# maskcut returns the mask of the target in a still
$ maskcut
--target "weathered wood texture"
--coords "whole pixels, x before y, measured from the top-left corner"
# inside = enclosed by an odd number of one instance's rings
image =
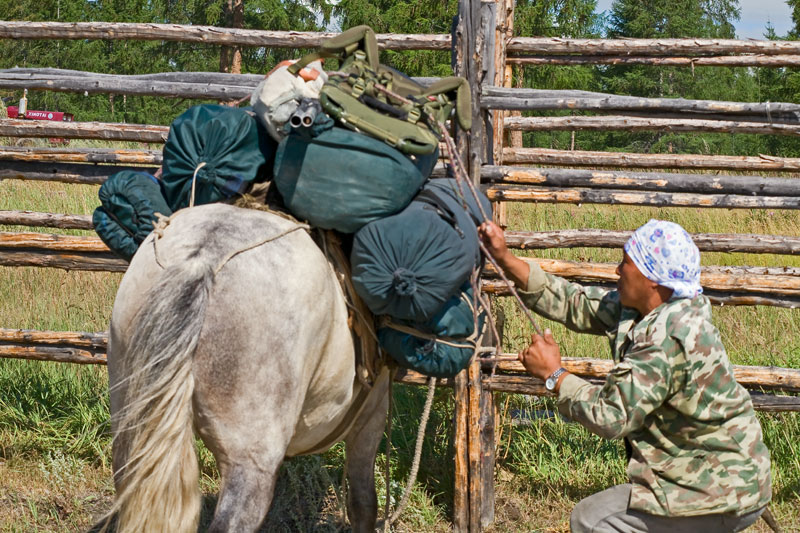
[[[795,67],[800,66],[800,55],[777,55],[747,54],[749,55],[729,56],[679,57],[627,56],[628,55],[616,56],[585,55],[577,56],[553,55],[529,56],[514,56],[506,58],[508,63],[529,66],[556,65],[639,65],[693,67],[710,66],[741,67]]]
[[[0,357],[5,357],[96,364],[106,364],[106,354],[108,338],[107,332],[73,332],[25,330],[0,328]],[[734,370],[737,381],[750,390],[772,390],[778,392],[800,392],[800,369],[735,365]],[[495,391],[522,392],[544,395],[545,391],[541,380],[525,375],[517,374],[523,372],[521,364],[515,361],[502,361],[497,364],[500,373],[493,377],[485,375],[481,378],[484,388]],[[588,378],[603,379],[613,364],[608,359],[563,358],[564,367],[572,372]],[[428,378],[412,370],[400,369],[394,378],[397,382],[416,385],[425,385]],[[790,404],[794,410],[800,410],[800,397],[773,397],[778,398],[795,398]],[[444,379],[439,381],[439,386],[452,387],[456,380]],[[779,399],[769,405],[780,404]]]
[[[187,82],[157,79],[150,75],[146,78],[135,75],[110,75],[87,72],[71,74],[52,72],[20,72],[16,69],[0,70],[0,89],[15,89],[44,90],[58,92],[83,93],[96,94],[100,93],[198,99],[235,100],[251,95],[261,76],[251,82],[252,76],[238,78],[236,74],[227,74],[230,78],[226,84],[214,83],[209,79],[203,81]]]
[[[502,161],[507,165],[540,164],[567,166],[614,167],[623,168],[660,168],[730,170],[781,171],[800,172],[800,158],[785,158],[766,155],[752,156],[717,156],[698,154],[661,154],[651,153],[647,154],[591,151],[573,151],[542,148],[515,148],[505,147],[503,151]]]
[[[484,374],[482,380],[482,387],[487,391],[514,393],[541,396],[553,396],[545,388],[542,381],[530,376],[522,375],[496,374],[492,376]],[[762,393],[755,390],[749,390],[755,409],[767,412],[783,412],[800,411],[800,396],[785,396],[767,393]],[[425,385],[427,377],[411,370],[401,370],[395,378],[397,382],[413,385]],[[442,381],[439,386],[452,387],[452,381]],[[588,378],[592,381],[599,382],[598,378]]]
[[[717,194],[672,193],[666,192],[638,191],[611,189],[595,189],[581,188],[567,189],[555,187],[500,185],[489,185],[484,191],[491,201],[509,201],[553,203],[639,205],[648,206],[672,207],[741,208],[800,209],[800,197],[754,196]]]
[[[796,197],[800,196],[800,182],[794,178],[768,178],[757,176],[741,176],[655,172],[614,171],[579,169],[545,168],[529,168],[510,166],[484,166],[481,170],[481,176],[484,182],[503,184],[533,185],[565,188],[572,187],[583,187],[595,189],[608,189],[669,192],[680,192],[696,194],[735,195],[752,196],[775,196]]]
[[[162,151],[152,150],[115,149],[99,148],[62,148],[0,147],[0,161],[55,163],[96,163],[113,164],[162,165]]]
[[[165,143],[170,128],[164,126],[91,122],[61,122],[39,121],[12,119],[0,119],[0,136],[19,137],[56,137],[128,141],[152,143]]]
[[[797,123],[800,110],[800,104],[771,102],[761,103],[685,99],[681,98],[650,98],[581,91],[577,92],[535,89],[521,89],[497,87],[486,87],[481,102],[482,107],[490,109],[545,110],[636,111],[667,113],[684,113],[701,118],[706,114],[719,115],[730,114],[733,118],[737,115],[758,116],[765,122],[783,119]]]
[[[484,376],[483,387],[494,392],[502,392],[542,396],[554,396],[546,390],[542,381],[528,376],[497,375],[490,376]],[[756,410],[767,412],[793,412],[800,411],[800,397],[794,396],[782,396],[751,391],[750,395]]]
[[[602,55],[662,56],[671,57],[679,55],[700,56],[734,54],[795,55],[800,55],[800,42],[794,41],[745,40],[692,38],[680,39],[582,39],[551,37],[515,37],[508,42],[507,54],[523,54],[552,55],[557,54]]]
[[[659,131],[702,132],[795,135],[800,134],[800,125],[763,122],[755,122],[728,120],[706,120],[690,118],[651,118],[609,115],[605,116],[528,117],[507,117],[504,121],[504,127],[508,129],[527,131],[598,131],[603,130],[616,131],[620,130],[631,131]]]
[[[0,211],[0,224],[5,225],[16,225],[36,227],[47,227],[65,229],[94,230],[90,215],[79,215],[59,214],[25,211]]]
[[[793,309],[800,308],[800,296],[794,295],[783,295],[772,293],[751,293],[709,290],[704,290],[704,295],[708,297],[712,305],[756,306],[758,305],[788,308]],[[488,294],[505,297],[511,295],[505,283],[500,280],[483,279],[481,285],[483,291]],[[615,288],[615,284],[610,282],[601,282],[597,281],[585,283],[589,285],[598,286],[611,289]]]
[[[579,229],[536,232],[505,231],[506,242],[509,247],[520,249],[573,248],[581,247],[621,248],[633,232],[625,231],[594,229]],[[768,253],[790,255],[800,255],[800,237],[750,234],[692,234],[692,239],[701,251],[724,252]]]
[[[0,357],[7,358],[16,358],[84,364],[106,364],[107,335],[105,332],[97,333],[41,331],[20,330],[2,328],[0,332]]]
[[[73,163],[27,162],[8,161],[0,164],[0,179],[15,179],[37,181],[48,181],[80,184],[99,185],[106,181],[112,174],[125,170],[142,171],[153,174],[158,167],[136,167],[116,165],[104,165]]]
[[[102,93],[128,95],[141,95],[177,98],[231,101],[242,99],[250,95],[264,76],[251,74],[238,74],[207,72],[169,72],[140,75],[115,75],[100,73],[48,68],[37,69],[23,68],[0,70],[0,87],[8,89],[25,89],[80,93]],[[415,77],[415,81],[426,86],[434,82],[437,78]]]
[[[26,233],[14,232],[0,232],[0,251],[11,249],[26,249],[35,248],[41,251],[79,252],[96,253],[100,252],[105,253],[110,251],[98,236],[81,236],[39,233],[30,232]]]
[[[278,48],[315,48],[324,40],[338,33],[253,30],[205,26],[170,24],[89,22],[80,23],[4,21],[0,23],[0,38],[9,39],[96,39],[119,40],[149,40],[199,43],[232,46],[248,46]],[[378,46],[383,49],[400,50],[450,50],[450,35],[406,34],[377,34]]]
[[[749,267],[701,266],[700,282],[703,287],[710,290],[749,293],[771,293],[785,295],[800,296],[800,269],[791,267]],[[615,282],[619,279],[616,273],[617,263],[582,262],[548,259],[523,258],[524,261],[537,264],[546,272],[570,279],[589,282]],[[497,276],[490,264],[485,271],[485,276],[490,277]]]
[[[468,417],[469,413],[468,382],[467,371],[462,371],[453,379],[454,393],[454,422],[455,426],[453,440],[455,454],[454,467],[453,523],[453,529],[457,532],[467,532],[469,527],[469,474],[468,451]]]
[[[122,259],[111,253],[98,253],[94,254],[73,252],[69,253],[45,253],[37,251],[8,249],[10,250],[0,250],[0,266],[23,267],[41,267],[56,268],[70,271],[75,270],[113,272],[123,272],[127,269],[128,263]]]
[[[735,378],[741,385],[749,389],[766,389],[784,392],[800,392],[800,369],[785,368],[770,366],[755,366],[733,365]],[[583,377],[604,378],[610,371],[613,366],[613,361],[608,359],[582,358],[564,357],[561,364],[570,372]],[[513,360],[502,360],[497,362],[497,371],[503,373],[518,373],[525,374],[525,369],[519,361]],[[505,358],[516,357],[516,354],[507,353],[501,356]],[[484,363],[486,367],[491,364],[487,359]]]

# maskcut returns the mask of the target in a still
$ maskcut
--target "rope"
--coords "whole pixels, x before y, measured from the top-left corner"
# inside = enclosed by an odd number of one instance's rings
[[[233,251],[224,257],[217,267],[212,271],[215,277],[227,263],[234,257],[239,254],[279,239],[298,230],[303,230],[310,231],[310,227],[306,224],[297,224],[280,233],[265,238],[252,243],[242,248]],[[153,241],[154,251],[154,257],[157,263],[162,269],[166,268],[162,263],[159,257],[157,243],[164,236],[164,232],[167,227],[176,213],[169,217],[156,213],[157,219],[154,223],[154,237]]]
[[[386,497],[383,529],[384,533],[397,521],[407,505],[413,485],[415,484],[421,460],[422,448],[425,433],[433,402],[437,379],[431,376],[428,381],[428,391],[422,416],[418,430],[412,467],[400,502],[391,515],[389,515],[390,501],[390,471],[389,452],[391,448],[391,423],[392,399],[392,387],[390,381],[389,414],[387,432],[386,475],[385,479],[386,487]]]
[[[215,277],[221,270],[232,258],[241,253],[255,248],[281,238],[300,229],[310,231],[310,227],[304,223],[290,228],[276,235],[255,242],[241,249],[229,253],[220,263],[214,271]]]
[[[445,143],[452,166],[456,180],[459,184],[466,183],[470,191],[475,199],[481,213],[484,222],[490,221],[483,208],[475,186],[468,177],[462,161],[456,150],[454,142],[442,122],[438,122],[439,126],[442,130]],[[515,299],[517,304],[532,325],[537,334],[542,335],[542,331],[535,320],[530,310],[525,305],[514,286],[504,273],[502,269],[483,243],[479,238],[478,244],[483,253],[494,267],[501,278]]]
[[[192,180],[190,198],[189,207],[194,207],[195,201],[195,195],[196,177],[199,170],[205,166],[206,166],[206,162],[202,162],[195,168]]]

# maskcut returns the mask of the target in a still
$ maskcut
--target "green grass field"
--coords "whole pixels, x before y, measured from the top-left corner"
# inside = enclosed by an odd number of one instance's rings
[[[0,531],[84,531],[108,505],[112,496],[106,368],[0,359]],[[590,435],[579,426],[553,418],[534,418],[528,426],[513,425],[511,414],[515,409],[552,410],[551,400],[502,394],[497,397],[501,415],[497,427],[497,520],[491,531],[568,531],[568,513],[579,499],[625,479],[622,446]],[[0,267],[0,327],[48,330],[105,331],[120,275],[105,273],[71,272],[49,269]],[[511,205],[509,211],[510,228],[536,230],[583,227],[632,229],[654,217],[671,219],[696,232],[796,234],[800,221],[796,212],[625,208],[595,206]],[[263,531],[343,531],[340,485],[344,448],[339,444],[323,456],[297,459],[285,463],[273,508]],[[420,472],[410,504],[397,527],[398,531],[449,531],[452,496],[452,393],[439,389],[427,433]],[[800,367],[800,311],[765,307],[740,308],[724,307],[713,311],[733,363]],[[787,531],[800,531],[800,413],[760,415],[773,462],[774,510]],[[0,183],[0,210],[17,209],[62,213],[91,213],[96,204],[96,187],[5,180]],[[425,389],[398,385],[394,412],[391,497],[397,503],[408,475]],[[566,333],[563,328],[550,324],[566,355],[584,357],[609,357],[608,347],[603,339]],[[703,264],[800,266],[800,257],[736,254],[705,254]],[[508,312],[504,341],[507,352],[523,348],[531,332],[506,299],[499,304]],[[537,256],[577,260],[618,261],[620,251],[592,249],[538,251]],[[204,511],[206,521],[212,511],[218,476],[209,452],[199,447],[206,498]],[[383,453],[378,458],[379,500],[384,502]],[[0,226],[0,231],[33,231],[27,228]],[[751,531],[767,531],[763,521]]]

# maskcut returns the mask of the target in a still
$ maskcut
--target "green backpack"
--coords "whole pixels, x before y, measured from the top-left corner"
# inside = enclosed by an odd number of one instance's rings
[[[383,141],[407,155],[428,155],[435,151],[442,136],[438,122],[445,123],[454,109],[461,129],[469,130],[471,125],[471,101],[468,83],[464,78],[456,77],[443,78],[427,88],[399,72],[378,62],[378,49],[374,31],[369,26],[357,26],[325,41],[317,52],[308,55],[288,68],[295,75],[309,63],[320,58],[337,58],[340,63],[339,71],[327,71],[329,79],[322,87],[319,100],[324,111],[344,127],[361,132]]]

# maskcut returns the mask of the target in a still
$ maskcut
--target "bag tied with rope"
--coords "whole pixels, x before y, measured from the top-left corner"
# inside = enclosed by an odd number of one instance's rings
[[[429,321],[469,278],[472,271],[481,261],[477,230],[480,219],[480,207],[468,191],[462,191],[455,179],[437,178],[429,181],[417,197],[399,214],[369,223],[355,235],[351,257],[354,287],[375,315],[385,314],[398,319],[422,322]],[[483,210],[491,213],[491,204],[485,196],[479,193]]]
[[[169,206],[175,211],[191,204],[204,204],[228,199],[245,192],[255,182],[263,181],[271,177],[271,166],[276,144],[253,116],[243,109],[210,104],[192,106],[172,122],[163,151],[163,175],[164,193]]]
[[[379,344],[400,366],[414,370],[429,376],[440,378],[452,378],[468,365],[478,346],[486,325],[486,313],[475,300],[473,288],[467,282],[459,293],[451,297],[439,311],[429,320],[425,322],[405,321],[384,316],[378,331]]]
[[[373,29],[360,25],[326,41],[317,52],[308,55],[288,67],[288,72],[300,75],[305,67],[321,59],[330,58],[339,60],[339,71],[326,71],[327,79],[320,90],[318,99],[303,99],[286,125],[287,136],[279,145],[274,167],[275,182],[288,208],[297,216],[316,226],[352,234],[368,222],[397,213],[408,204],[431,173],[438,157],[438,147],[442,134],[439,126],[454,113],[463,128],[470,127],[470,96],[468,84],[463,78],[446,78],[427,88],[401,73],[378,62],[377,45]]]
[[[161,184],[155,177],[147,173],[130,170],[124,170],[111,175],[101,186],[98,194],[102,205],[94,210],[92,220],[95,230],[103,242],[116,254],[129,262],[141,243],[153,229],[153,224],[160,214],[168,217],[172,212],[163,196]]]

